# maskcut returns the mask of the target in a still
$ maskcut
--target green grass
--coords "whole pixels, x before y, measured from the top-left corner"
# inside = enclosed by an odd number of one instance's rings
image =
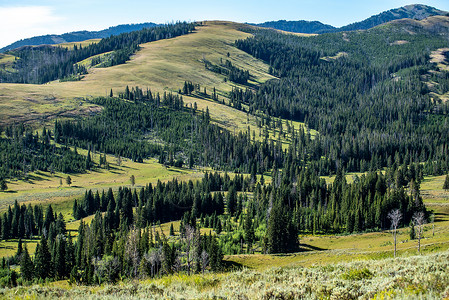
[[[8,65],[11,64],[15,61],[16,57],[12,55],[6,54],[0,54],[0,67],[4,65]]]
[[[110,188],[117,190],[119,186],[131,186],[130,179],[131,175],[135,175],[135,187],[137,188],[145,185],[148,183],[155,183],[159,180],[164,181],[172,180],[174,178],[184,181],[191,179],[195,180],[203,176],[203,172],[199,171],[182,168],[166,167],[158,163],[153,159],[146,160],[142,163],[137,163],[127,159],[122,159],[121,166],[117,165],[117,159],[113,156],[107,154],[107,160],[110,164],[110,170],[99,169],[80,174],[70,174],[72,181],[72,185],[68,186],[65,181],[67,174],[59,173],[52,175],[48,172],[39,171],[29,174],[30,180],[26,181],[20,180],[13,180],[7,181],[8,189],[6,192],[0,192],[0,211],[6,210],[8,205],[12,205],[16,199],[20,204],[41,204],[45,206],[51,204],[59,211],[63,213],[67,221],[71,211],[74,199],[83,195],[89,189],[101,191]],[[92,154],[93,162],[98,162],[99,158],[99,154]],[[83,154],[87,154],[86,150],[78,149],[78,153]]]
[[[47,298],[76,299],[80,297],[88,299],[186,299],[443,299],[449,297],[449,277],[446,271],[449,266],[449,254],[447,251],[437,254],[394,259],[389,258],[369,261],[329,264],[322,266],[305,268],[300,266],[287,268],[277,267],[261,271],[246,269],[218,274],[211,273],[190,275],[182,274],[170,275],[159,278],[120,282],[115,285],[87,286],[69,286],[66,281],[62,281],[41,285],[0,290],[0,294],[7,299],[26,299]]]
[[[393,239],[390,231],[377,232],[346,235],[312,235],[300,236],[300,243],[305,251],[297,253],[284,255],[265,255],[261,254],[251,255],[239,255],[227,256],[226,260],[249,268],[261,270],[278,266],[309,266],[324,265],[332,263],[388,258],[393,256]],[[424,237],[421,241],[423,254],[448,250],[449,230],[449,192],[442,190],[445,176],[426,177],[421,185],[421,193],[427,208],[435,212],[435,227],[433,236],[433,224],[425,224],[424,229]],[[409,240],[409,227],[398,230],[398,255],[405,257],[418,254],[417,244],[418,240]],[[325,177],[327,184],[333,182],[334,177]],[[353,173],[346,175],[348,181],[352,180]]]
[[[76,64],[79,65],[83,66],[90,69],[91,65],[93,59],[98,57],[101,58],[113,52],[107,52],[92,56]]]

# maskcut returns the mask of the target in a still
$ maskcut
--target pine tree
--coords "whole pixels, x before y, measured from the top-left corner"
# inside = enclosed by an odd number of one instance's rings
[[[229,191],[227,195],[227,208],[229,215],[234,216],[236,211],[237,205],[237,193],[235,187],[234,189],[234,185],[232,185],[229,189]]]
[[[33,263],[30,256],[26,244],[24,248],[23,255],[21,256],[20,265],[20,269],[22,276],[22,278],[26,281],[31,281],[33,278],[34,270]]]
[[[87,155],[86,157],[85,164],[85,168],[86,170],[90,170],[91,168],[92,163],[91,154],[90,150],[89,150]]]
[[[0,179],[0,190],[2,191],[6,191],[8,188],[7,184],[5,180],[6,179],[1,178],[3,179]]]
[[[54,221],[55,223],[55,216],[51,205],[49,205],[46,210],[44,223],[44,227],[48,230],[50,226]]]
[[[49,277],[51,276],[52,264],[52,257],[48,247],[47,241],[44,235],[43,234],[40,241],[41,242],[37,244],[36,248],[34,266],[36,273],[36,277],[44,279]]]
[[[267,249],[268,253],[281,253],[292,252],[297,251],[299,242],[298,237],[297,230],[292,222],[290,214],[286,206],[282,204],[282,203],[279,199],[273,206],[270,215],[267,229],[266,233],[267,245]]]
[[[68,239],[67,240],[66,251],[66,255],[65,259],[66,263],[66,269],[67,271],[72,270],[75,264],[75,247],[74,247],[71,234],[69,233]]]
[[[16,255],[16,257],[19,261],[21,258],[21,254],[22,256],[23,250],[22,240],[20,237],[18,243],[18,247],[15,257]]]
[[[171,223],[170,228],[169,234],[170,236],[174,236],[174,232],[173,223]]]
[[[446,175],[445,181],[443,187],[443,189],[448,190],[449,190],[449,175]]]
[[[71,186],[72,182],[72,180],[70,176],[67,176],[66,181],[67,185]]]
[[[255,236],[253,224],[251,215],[247,212],[245,220],[244,228],[245,234],[245,240],[247,244],[248,253],[249,253],[255,238]]]
[[[66,243],[65,236],[61,234],[59,234],[56,239],[56,246],[54,262],[55,263],[54,267],[55,267],[54,273],[58,279],[63,279],[66,275]]]

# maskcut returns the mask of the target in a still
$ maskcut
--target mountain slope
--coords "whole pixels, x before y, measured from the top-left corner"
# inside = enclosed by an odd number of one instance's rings
[[[306,33],[310,34],[315,33],[320,33],[332,31],[336,29],[336,28],[330,25],[324,24],[318,21],[306,21],[302,20],[298,21],[292,21],[281,20],[277,21],[271,21],[258,24],[253,24],[260,27],[270,28],[274,28],[280,30],[299,33]]]
[[[252,24],[257,26],[264,27],[299,33],[318,33],[349,31],[369,29],[382,24],[392,21],[407,18],[411,19],[422,20],[431,16],[442,15],[446,15],[446,12],[427,5],[415,4],[389,10],[370,17],[362,21],[354,23],[338,28],[316,21],[284,21],[286,20],[273,21],[257,24]]]
[[[57,44],[69,42],[78,42],[87,40],[92,39],[105,38],[113,35],[140,30],[144,28],[150,28],[158,25],[154,23],[142,23],[140,24],[127,24],[110,27],[106,29],[99,31],[79,31],[61,34],[62,35],[52,35],[52,34],[34,37],[17,41],[5,47],[0,49],[0,52],[3,52],[25,46],[31,46],[48,44],[49,45],[53,44]]]
[[[218,64],[221,60],[230,60],[232,64],[242,69],[248,70],[251,75],[250,83],[256,85],[272,78],[268,73],[269,66],[248,54],[233,47],[234,40],[247,38],[249,34],[237,30],[244,25],[227,22],[203,22],[206,26],[198,26],[196,32],[184,36],[142,44],[141,49],[125,64],[104,68],[92,68],[82,80],[65,82],[54,81],[43,85],[0,83],[0,120],[7,122],[52,118],[65,111],[75,112],[86,109],[89,114],[88,105],[77,99],[108,95],[111,88],[115,95],[123,91],[127,85],[131,87],[138,86],[145,89],[150,88],[153,92],[176,91],[182,87],[185,81],[190,81],[196,84],[200,84],[202,91],[205,87],[209,95],[215,86],[220,101],[236,84],[224,80],[224,76],[205,69],[203,60],[206,59],[214,64]],[[230,128],[247,129],[247,117],[245,113],[210,100],[206,99],[191,98],[186,96],[183,102],[190,103],[196,102],[199,109],[209,108],[211,117],[218,120]],[[250,116],[250,122],[255,124],[254,120]]]
[[[446,12],[427,5],[416,4],[414,5],[409,5],[395,9],[389,10],[373,16],[365,20],[344,26],[339,28],[338,31],[345,31],[362,30],[372,28],[379,25],[392,21],[406,18],[411,19],[422,20],[431,16],[440,15],[444,15],[448,13]]]

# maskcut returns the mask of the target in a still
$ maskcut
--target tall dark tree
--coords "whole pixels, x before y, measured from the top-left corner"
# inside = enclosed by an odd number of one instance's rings
[[[443,189],[448,190],[449,190],[449,175],[446,175],[445,180],[443,185]]]
[[[36,277],[44,279],[52,276],[52,272],[53,268],[52,263],[52,257],[50,252],[48,246],[47,240],[43,234],[40,241],[37,245],[35,253],[34,265],[35,273]]]
[[[26,281],[30,281],[33,279],[34,275],[34,267],[26,245],[25,245],[23,253],[20,260],[20,271],[22,275],[22,278]]]
[[[267,230],[266,234],[267,248],[267,253],[284,253],[298,251],[299,247],[298,232],[293,223],[291,218],[291,214],[286,207],[282,202],[278,200],[274,204],[269,217]]]

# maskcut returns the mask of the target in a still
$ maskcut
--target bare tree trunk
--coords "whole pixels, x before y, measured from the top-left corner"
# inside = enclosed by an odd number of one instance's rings
[[[402,217],[402,214],[399,209],[394,209],[396,210],[392,210],[388,215],[388,217],[391,221],[391,225],[394,231],[393,230],[394,242],[394,258],[396,257],[397,243],[397,228]]]
[[[418,251],[420,255],[421,253],[421,245],[420,241],[422,236],[423,230],[423,226],[425,223],[426,222],[424,213],[422,212],[418,212],[414,214],[413,219],[418,228]]]

